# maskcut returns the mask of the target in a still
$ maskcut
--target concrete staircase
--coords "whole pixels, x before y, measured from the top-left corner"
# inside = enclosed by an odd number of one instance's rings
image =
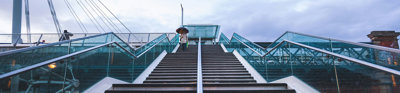
[[[203,91],[206,93],[295,93],[296,90],[288,89],[287,84],[281,83],[275,83],[263,84],[257,83],[253,78],[232,53],[225,53],[220,46],[212,45],[202,45],[202,50]],[[106,91],[106,93],[128,93],[132,92],[155,93],[163,92],[164,93],[196,93],[197,75],[197,46],[190,46],[187,50],[183,51],[180,49],[175,53],[167,54],[164,58],[144,82],[143,84],[113,84],[112,88]]]

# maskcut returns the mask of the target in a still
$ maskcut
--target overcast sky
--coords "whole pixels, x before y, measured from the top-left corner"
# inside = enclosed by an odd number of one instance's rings
[[[400,31],[400,0],[101,0],[134,32],[174,32],[176,28],[180,26],[180,3],[183,3],[185,11],[184,24],[215,24],[221,26],[221,31],[229,37],[235,32],[246,37],[252,41],[273,41],[286,31],[292,31],[321,36],[357,42],[368,42],[367,34],[374,30],[393,30]],[[44,32],[51,33],[56,33],[48,6],[47,0],[30,0],[31,22],[32,33],[40,33]],[[56,8],[58,17],[63,29],[67,29],[74,33],[80,33],[82,32],[63,0],[53,0]],[[0,33],[11,33],[12,5],[12,0],[0,0]],[[90,32],[96,33],[100,32],[95,27],[76,2],[76,0],[69,0],[78,15]],[[26,33],[24,24],[22,33]],[[95,3],[99,4],[97,0],[93,0]],[[124,29],[123,32],[128,32]],[[121,24],[119,28],[122,29]]]

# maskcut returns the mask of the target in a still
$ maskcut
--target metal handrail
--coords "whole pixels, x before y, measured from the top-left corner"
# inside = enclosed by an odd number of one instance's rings
[[[203,93],[203,87],[202,72],[202,62],[201,47],[201,37],[199,37],[198,48],[198,56],[197,60],[198,58],[197,63],[197,93]]]
[[[0,75],[0,79],[1,79],[13,76],[18,74],[21,73],[37,68],[42,66],[50,64],[63,59],[77,55],[88,52],[89,51],[105,46],[112,44],[115,44],[130,55],[135,58],[137,58],[139,57],[151,49],[156,45],[160,43],[160,42],[169,37],[166,37],[155,44],[150,48],[146,50],[146,51],[142,53],[138,56],[135,55],[130,51],[121,46],[119,43],[115,42],[110,42],[96,46],[86,49],[76,52],[66,55],[55,58],[45,61],[29,66],[16,70]],[[56,43],[55,45],[57,45]],[[34,49],[36,49],[35,47]]]
[[[75,41],[82,40],[90,38],[104,35],[112,33],[113,32],[108,32],[110,33],[105,33],[97,35],[96,35],[85,37],[80,38],[71,40],[67,40],[53,43],[47,44],[44,45],[31,47],[19,49],[13,50],[2,52],[1,51],[0,56],[8,55],[10,54],[22,52],[32,50],[41,48],[45,47],[49,47],[50,46],[62,44],[71,42]]]
[[[330,55],[340,58],[354,62],[359,63],[359,64],[374,68],[384,71],[388,72],[393,74],[400,75],[400,71],[389,68],[382,66],[374,64],[364,61],[349,57],[345,56],[335,53],[324,50],[317,48],[302,44],[287,40],[283,40],[286,42],[297,45],[310,49],[324,53]]]
[[[335,53],[324,50],[310,46],[299,43],[293,42],[294,41],[284,40],[274,47],[269,51],[265,54],[261,56],[260,54],[244,43],[238,40],[240,42],[245,45],[245,46],[249,48],[254,52],[256,52],[259,56],[264,58],[266,55],[270,54],[273,50],[277,49],[277,47],[285,42],[287,42],[293,44],[298,45],[302,47],[303,47],[317,51],[330,55],[347,60],[352,61],[350,62],[355,62],[362,65],[370,67],[387,72],[398,75],[400,75],[400,71],[395,70],[393,69],[378,65],[374,64],[368,62],[353,58],[345,56]],[[234,37],[232,37],[236,39],[238,38]]]
[[[364,47],[371,48],[379,50],[387,51],[389,52],[400,53],[400,50],[398,49],[390,48],[381,46],[368,44],[353,42],[346,41],[337,39],[327,38],[318,36],[310,35],[302,33],[296,32],[288,31],[286,32],[290,33],[288,32],[302,35],[318,38],[328,40],[337,41],[342,42],[348,44],[360,46]]]
[[[258,55],[260,56],[264,56],[262,55],[256,51],[252,48],[250,47],[246,44],[235,37],[233,36],[232,38],[236,39],[241,43],[247,47]]]
[[[276,42],[287,33],[290,31],[287,31],[281,35],[275,40],[272,42],[274,43],[272,43],[265,48],[267,49],[271,46]]]
[[[150,41],[146,44],[141,46],[138,48],[136,49],[139,49],[147,45],[148,44],[151,44],[149,43],[153,41]],[[162,34],[162,35],[154,39],[155,40],[156,40],[162,36],[164,35],[168,38],[169,37],[165,35],[167,34]]]
[[[262,56],[260,57],[264,57],[274,50],[279,46],[285,42],[281,42],[275,46],[269,51]]]
[[[146,50],[142,53],[137,56],[138,57],[139,57],[151,49],[157,45],[162,41],[165,39],[168,39],[168,37],[165,37],[165,38],[159,41],[155,44]],[[149,43],[148,42],[148,44],[149,44]],[[145,45],[144,44],[144,46],[145,46]]]
[[[251,43],[264,50],[266,50],[266,48],[259,46],[261,45],[256,44],[253,42],[251,42]],[[233,33],[239,36],[248,41],[251,41],[249,40],[245,38],[244,38],[238,34],[237,33]],[[234,37],[234,36],[235,35],[231,36]]]
[[[0,75],[0,79],[1,79],[13,76],[30,70],[47,65],[53,63],[54,63],[60,60],[67,58],[84,53],[88,52],[95,49],[106,46],[111,44],[115,44],[119,47],[121,47],[125,51],[129,53],[129,55],[134,56],[130,51],[128,51],[122,47],[116,42],[110,42],[108,43],[107,43],[96,46],[86,49],[76,52],[66,55],[55,58],[48,60],[32,65],[19,69],[13,71]]]
[[[25,33],[15,34],[9,33],[11,34],[6,34],[2,33],[2,34],[0,32],[0,35],[40,35],[40,34],[47,35],[58,35],[58,33],[29,33],[31,34]],[[114,33],[117,34],[175,34],[177,33],[164,32],[166,33],[159,32],[157,33]],[[103,33],[72,33],[75,34],[105,34]]]
[[[225,37],[227,36],[225,35],[222,33],[221,32],[220,39],[222,35],[223,36],[225,43],[226,41],[229,45],[229,40],[228,42],[229,38]]]

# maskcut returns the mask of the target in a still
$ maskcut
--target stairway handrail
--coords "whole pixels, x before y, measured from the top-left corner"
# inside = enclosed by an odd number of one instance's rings
[[[201,47],[201,37],[199,37],[198,47],[198,51],[197,66],[197,93],[203,93],[203,87],[202,72],[202,62]]]
[[[36,49],[47,47],[51,46],[56,45],[67,43],[75,41],[82,40],[86,39],[100,36],[112,33],[114,32],[108,32],[110,33],[105,33],[91,36],[79,38],[75,39],[62,41],[48,44],[46,44],[44,45],[31,47],[18,49],[2,52],[0,52],[0,56],[2,56],[16,53],[23,52]]]
[[[237,40],[244,45],[254,52],[258,55],[262,57],[263,55],[259,53],[249,46],[235,37],[233,36],[232,38]]]
[[[89,48],[79,51],[69,54],[55,58],[51,59],[32,65],[19,69],[3,74],[0,75],[0,79],[1,79],[13,76],[30,70],[47,65],[53,63],[54,63],[60,60],[67,58],[84,53],[88,52],[95,49],[99,49],[98,48],[113,44],[115,44],[119,47],[121,48],[130,55],[132,56],[136,56],[134,54],[127,50],[119,44],[116,42],[110,42],[103,44],[99,45]]]
[[[238,34],[237,33],[233,33],[236,34],[238,36],[239,36],[244,39],[251,42],[251,43],[264,50],[266,50],[266,48],[259,46],[261,45],[256,44],[253,42],[252,42],[249,40],[245,38],[244,38]],[[231,36],[234,37],[234,36],[235,35]]]
[[[155,46],[159,44],[162,40],[169,38],[167,37],[159,41],[150,48],[146,50],[146,51],[142,53],[138,56],[134,55],[132,52],[125,48],[117,42],[110,42],[103,44],[99,45],[89,48],[79,51],[69,54],[61,56],[56,58],[50,59],[46,61],[41,62],[19,69],[3,74],[0,75],[0,79],[1,79],[13,76],[30,70],[46,65],[50,64],[63,59],[73,56],[88,52],[95,49],[109,45],[114,44],[121,48],[122,50],[126,52],[133,57],[136,58],[140,57],[142,55],[151,49]],[[54,45],[63,44],[58,42],[58,43],[55,44],[51,43]],[[102,35],[107,34],[109,33],[103,33],[105,34],[100,34]],[[46,47],[44,44],[42,47]],[[85,38],[80,38],[80,40],[83,39]],[[61,41],[64,42],[69,42],[67,41]],[[96,36],[92,36],[94,37],[98,36],[97,34]],[[34,49],[38,49],[36,48],[31,48]],[[52,45],[48,45],[46,46],[50,46]],[[110,33],[112,33],[111,31]],[[88,38],[90,38],[89,36]],[[69,41],[71,41],[70,39]],[[74,41],[76,41],[75,39]],[[41,48],[40,46],[39,48]]]
[[[363,65],[377,69],[387,72],[398,75],[400,75],[400,71],[399,71],[389,68],[375,64],[370,63],[368,62],[353,58],[345,56],[335,53],[324,50],[310,46],[295,42],[287,40],[284,40],[284,42],[286,42],[297,45],[303,47],[314,50],[320,52],[333,56],[344,59],[349,61],[358,63],[362,65]]]
[[[285,42],[293,44],[310,49],[320,52],[330,55],[347,60],[353,62],[366,66],[370,67],[387,72],[398,75],[400,75],[400,71],[399,71],[389,68],[375,64],[370,63],[368,62],[353,58],[345,56],[335,53],[324,50],[310,46],[295,42],[288,40],[284,40],[277,45],[275,46],[269,51],[263,55],[262,56],[256,51],[250,47],[246,44],[239,40],[238,41],[250,49],[261,57],[263,58],[267,56],[266,55],[270,54],[273,50],[277,49],[279,45],[283,44]],[[237,39],[236,37],[232,37],[232,38]]]
[[[353,45],[361,46],[364,47],[371,48],[384,51],[392,52],[396,53],[400,53],[400,50],[398,49],[390,48],[382,46],[367,44],[355,42],[353,42],[342,40],[337,39],[329,38],[318,36],[306,34],[297,32],[289,31],[286,32],[277,39],[274,42],[274,43],[281,37],[287,33],[291,33],[307,36],[317,38],[328,40],[337,41],[348,44]],[[270,47],[269,45],[268,47]]]
[[[220,38],[222,37],[222,38],[224,38],[224,41],[227,42],[229,45],[230,41],[228,41],[229,40],[229,38],[227,38],[225,34],[221,33]],[[223,37],[222,36],[223,36]]]
[[[168,38],[166,35],[166,37],[161,40],[160,40],[155,44],[149,48],[147,49],[136,57],[137,58],[141,56],[147,52],[151,49],[155,47],[157,45],[162,41],[165,39],[169,39]],[[151,43],[146,43],[149,44]],[[164,33],[163,35],[165,35]],[[170,40],[168,40],[168,41],[169,41]],[[144,44],[144,46],[145,46],[145,45]]]

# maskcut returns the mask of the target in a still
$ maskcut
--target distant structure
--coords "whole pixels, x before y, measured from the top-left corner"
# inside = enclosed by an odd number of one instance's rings
[[[400,34],[400,32],[390,31],[372,31],[371,33],[367,35],[371,40],[372,44],[382,46],[394,48],[399,49],[398,43],[398,39],[397,38]]]

